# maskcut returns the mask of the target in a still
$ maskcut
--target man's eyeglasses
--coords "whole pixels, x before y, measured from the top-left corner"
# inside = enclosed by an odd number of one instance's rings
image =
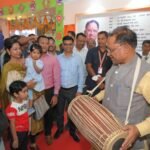
[[[107,48],[107,50],[106,48],[107,52],[111,54],[112,53],[116,51],[118,49],[114,48],[116,49],[111,49]]]
[[[114,48],[111,49],[107,47],[106,49],[109,54],[110,52],[110,54],[116,51],[117,49],[118,51],[121,47],[122,45],[121,43],[118,47]]]

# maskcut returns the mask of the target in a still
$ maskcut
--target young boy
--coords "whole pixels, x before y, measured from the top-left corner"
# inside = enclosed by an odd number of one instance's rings
[[[11,144],[12,149],[23,150],[27,150],[28,139],[29,123],[28,108],[28,101],[26,100],[28,96],[27,86],[25,82],[23,81],[18,80],[13,82],[12,82],[9,87],[9,91],[11,96],[13,97],[13,101],[11,103],[6,109],[6,114],[10,122],[10,127],[12,139],[12,146]]]

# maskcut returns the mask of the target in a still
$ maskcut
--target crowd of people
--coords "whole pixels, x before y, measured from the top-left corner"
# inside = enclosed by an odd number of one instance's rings
[[[128,135],[120,149],[125,150],[132,147],[132,150],[144,150],[145,135],[150,134],[150,120],[149,115],[150,108],[148,104],[150,101],[150,96],[149,92],[150,86],[150,65],[148,64],[150,61],[150,40],[145,40],[142,45],[143,53],[142,57],[136,53],[137,39],[137,34],[126,26],[119,27],[115,29],[110,33],[103,31],[98,32],[99,28],[99,24],[93,20],[87,23],[85,33],[79,33],[75,34],[73,31],[69,31],[67,35],[63,37],[61,47],[58,51],[54,37],[48,37],[44,35],[38,36],[32,34],[26,37],[15,35],[4,40],[4,47],[1,51],[0,60],[1,77],[0,78],[0,101],[1,107],[5,112],[10,124],[7,135],[10,135],[10,149],[27,150],[28,139],[30,139],[30,149],[35,150],[39,150],[36,140],[41,131],[44,131],[45,140],[48,145],[53,143],[53,139],[58,139],[63,133],[64,129],[68,130],[70,135],[75,142],[80,142],[80,138],[77,134],[75,125],[68,116],[67,124],[64,126],[64,112],[70,103],[75,97],[83,94],[87,94],[87,90],[92,90],[96,85],[100,83],[103,78],[106,77],[105,81],[92,95],[99,101],[107,108],[123,123],[126,119],[126,115],[130,98],[133,81],[135,77],[135,69],[139,59],[141,65],[133,91],[132,102],[129,115],[127,119],[128,123],[123,130],[127,131]],[[44,95],[46,101],[49,106],[48,110],[41,120],[36,120],[33,115],[35,112],[33,105],[36,100],[37,95]],[[54,121],[56,121],[57,128],[56,133],[52,136],[52,129]],[[0,141],[0,149],[4,150],[3,139],[1,134]],[[91,34],[94,29],[94,35]]]

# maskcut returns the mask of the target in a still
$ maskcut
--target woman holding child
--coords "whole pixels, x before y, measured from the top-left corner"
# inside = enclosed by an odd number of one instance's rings
[[[7,51],[8,55],[7,62],[5,62],[2,72],[1,76],[0,85],[0,98],[2,106],[5,109],[11,101],[8,88],[11,82],[17,80],[23,80],[26,71],[24,63],[25,62],[23,58],[21,57],[22,55],[21,46],[19,42],[12,38],[9,38],[5,40],[5,47]],[[37,150],[37,147],[35,143],[35,135],[40,131],[43,130],[43,122],[41,121],[34,121],[34,124],[38,125],[41,128],[39,129],[38,127],[38,131],[36,130],[34,125],[34,133],[31,133],[31,149]],[[29,89],[33,89],[36,84],[36,82],[32,80],[27,82],[27,86]],[[31,123],[31,130],[32,132],[32,127],[33,125],[31,121]],[[40,124],[42,125],[39,125]]]

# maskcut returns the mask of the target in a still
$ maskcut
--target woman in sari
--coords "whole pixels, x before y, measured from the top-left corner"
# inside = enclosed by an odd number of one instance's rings
[[[7,61],[4,60],[5,64],[4,63],[3,69],[1,74],[0,87],[0,98],[2,107],[5,109],[8,105],[11,99],[10,98],[8,90],[10,88],[8,88],[11,82],[17,80],[21,80],[24,78],[26,69],[25,71],[24,59],[21,57],[22,53],[20,44],[17,40],[10,38],[8,38],[6,42],[5,40],[5,46],[7,53],[7,57],[6,59]],[[36,134],[43,130],[43,124],[42,120],[40,121],[33,120],[35,121],[31,121],[31,132],[32,130],[32,125],[34,129],[34,130],[31,134],[31,149],[36,150],[37,150],[37,147],[35,142]],[[32,88],[34,87],[36,83],[32,80],[27,83],[28,88]],[[36,127],[34,126],[38,126],[38,130]]]
[[[4,59],[5,64],[4,64],[1,76],[0,85],[0,97],[2,105],[2,106],[4,109],[8,106],[10,98],[9,95],[8,91],[8,87],[11,82],[15,80],[23,79],[23,77],[25,72],[24,61],[22,57],[21,59],[21,48],[19,42],[16,41],[11,39],[7,39],[7,41],[5,41],[5,47],[7,51],[7,59],[6,57],[4,58],[8,60],[6,62]]]

